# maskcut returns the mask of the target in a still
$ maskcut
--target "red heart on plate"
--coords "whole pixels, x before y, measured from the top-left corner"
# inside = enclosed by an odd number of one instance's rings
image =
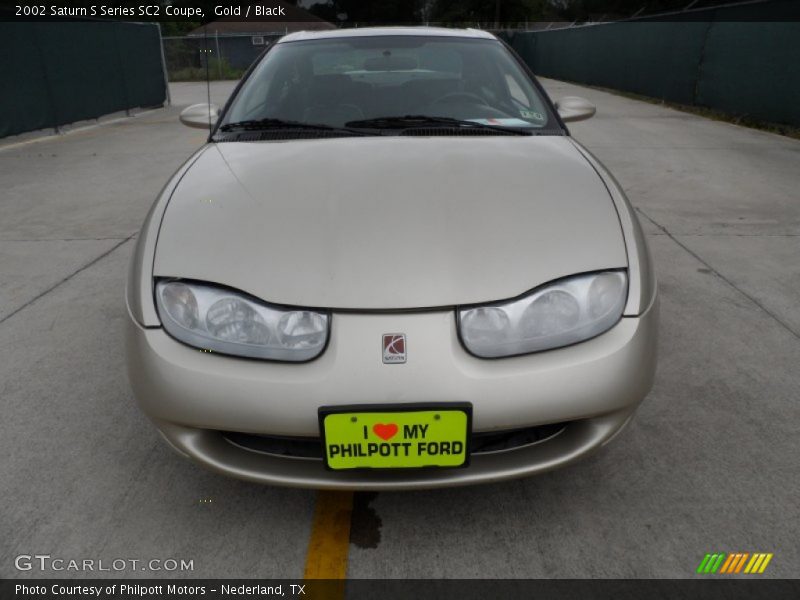
[[[395,424],[384,424],[378,423],[373,426],[373,432],[379,437],[386,441],[387,441],[396,435],[398,431],[398,426]]]

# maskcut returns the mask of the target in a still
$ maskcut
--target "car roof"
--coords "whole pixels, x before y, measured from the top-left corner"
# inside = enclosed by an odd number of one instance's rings
[[[289,34],[281,38],[277,43],[282,43],[298,41],[326,39],[338,39],[356,37],[401,36],[457,37],[462,38],[497,39],[490,32],[474,29],[457,29],[434,27],[368,27],[364,28],[355,28],[315,31],[300,31]]]

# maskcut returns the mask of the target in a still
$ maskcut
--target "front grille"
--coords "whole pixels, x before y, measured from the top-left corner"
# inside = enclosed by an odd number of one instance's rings
[[[224,437],[230,442],[246,450],[273,455],[297,458],[316,459],[322,459],[323,455],[321,439],[317,437],[297,437],[260,435],[234,432],[222,432]]]
[[[541,442],[556,436],[565,429],[566,423],[557,423],[514,430],[509,430],[494,432],[474,433],[472,437],[472,454],[481,454],[504,451]]]
[[[221,432],[227,441],[245,450],[266,454],[293,458],[322,460],[323,456],[321,439],[317,437],[298,437],[261,435],[236,432]],[[545,441],[561,433],[566,427],[566,423],[558,423],[512,430],[492,432],[474,433],[472,437],[471,454],[476,455],[505,451]]]

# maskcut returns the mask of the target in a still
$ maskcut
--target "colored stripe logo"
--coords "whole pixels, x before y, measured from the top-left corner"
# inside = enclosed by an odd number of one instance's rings
[[[762,574],[766,569],[773,556],[773,553],[756,553],[738,552],[736,553],[707,553],[696,570],[697,574]]]

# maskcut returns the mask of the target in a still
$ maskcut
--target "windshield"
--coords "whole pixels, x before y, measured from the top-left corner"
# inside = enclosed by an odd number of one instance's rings
[[[549,129],[562,133],[536,87],[503,45],[496,40],[444,37],[402,36],[375,36],[279,43],[270,50],[241,88],[221,125],[266,120],[343,127],[382,129],[386,124],[385,118],[410,116],[440,117],[506,128],[522,128],[532,133]]]

